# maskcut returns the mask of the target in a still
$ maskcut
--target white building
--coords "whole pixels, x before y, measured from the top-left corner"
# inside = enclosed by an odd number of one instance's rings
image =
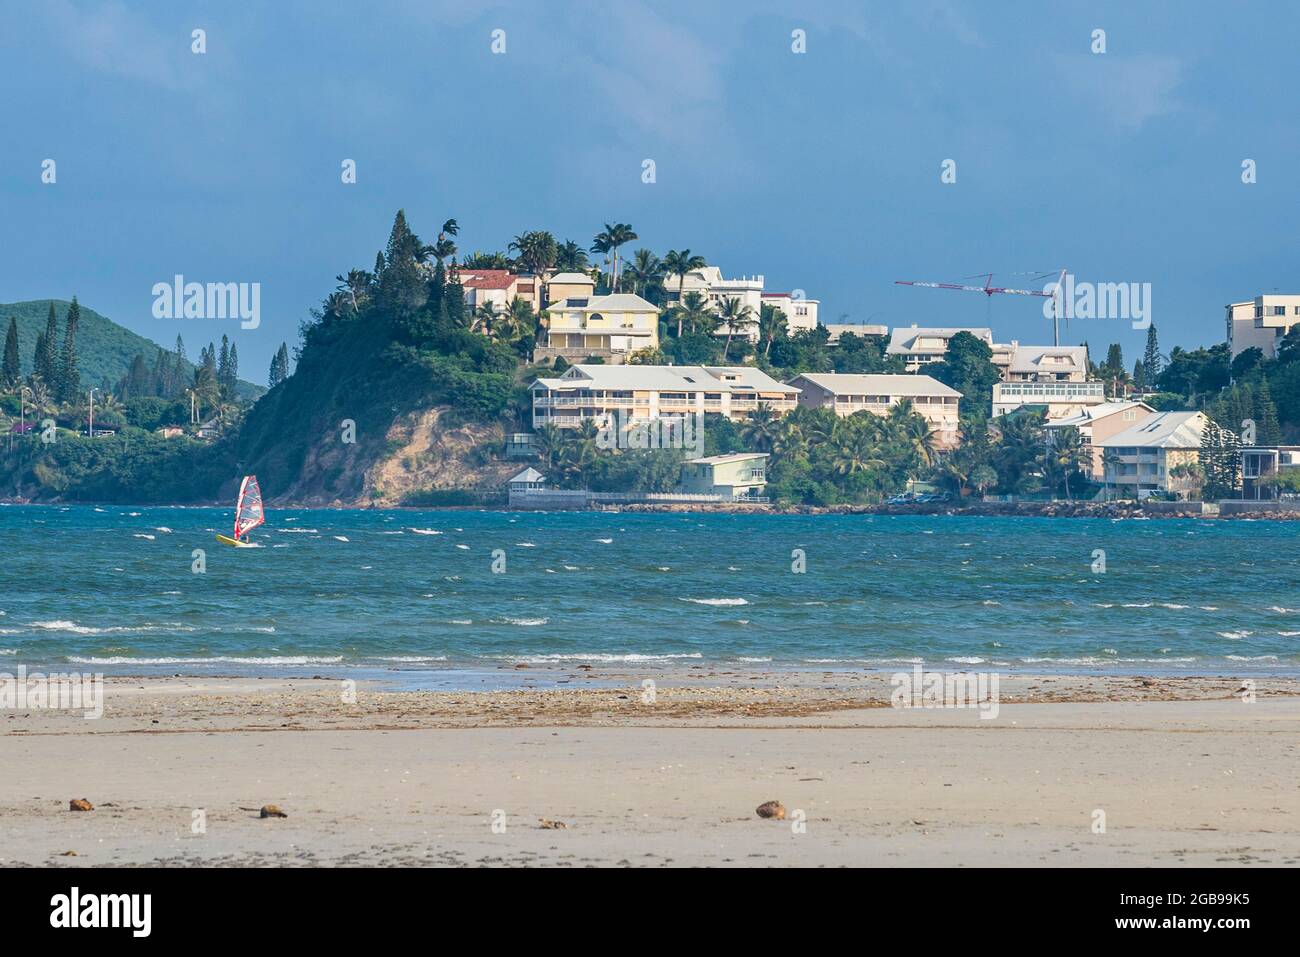
[[[762,304],[771,305],[783,312],[787,321],[787,334],[792,335],[800,331],[811,331],[818,326],[818,315],[819,301],[792,295],[788,292],[762,292],[761,297]]]
[[[1202,435],[1210,420],[1202,412],[1159,412],[1128,429],[1094,443],[1102,448],[1104,456],[1104,479],[1107,485],[1124,497],[1143,498],[1155,492],[1173,492],[1184,498],[1195,485],[1190,478],[1171,474],[1180,465],[1189,465],[1198,463]]]
[[[792,380],[791,385],[799,387],[798,404],[813,408],[830,408],[843,417],[862,411],[882,416],[904,399],[911,400],[916,411],[923,416],[937,434],[939,447],[951,448],[959,444],[959,403],[961,393],[931,377],[923,375],[805,373]]]
[[[1045,422],[1044,427],[1047,433],[1047,441],[1051,443],[1053,433],[1068,427],[1076,428],[1080,435],[1082,445],[1088,449],[1091,460],[1090,477],[1100,482],[1104,476],[1103,449],[1101,444],[1104,440],[1130,428],[1156,414],[1154,408],[1141,401],[1112,401],[1086,407],[1079,414]]]
[[[744,418],[763,405],[780,414],[797,406],[798,388],[780,383],[754,367],[724,367],[579,364],[571,367],[559,378],[538,378],[532,385],[534,429],[548,423],[561,427],[576,427],[585,419],[603,420],[615,412],[627,423],[674,416],[681,417],[698,413],[718,413],[733,419]]]
[[[1277,358],[1277,342],[1294,326],[1300,322],[1300,295],[1267,294],[1258,296],[1254,300],[1229,304],[1226,308],[1227,341],[1233,358],[1247,349],[1254,347],[1260,348],[1265,358]]]
[[[829,323],[823,325],[829,335],[827,345],[837,345],[841,335],[850,334],[861,337],[872,336],[884,337],[889,335],[889,330],[887,326],[882,324],[873,324]]]

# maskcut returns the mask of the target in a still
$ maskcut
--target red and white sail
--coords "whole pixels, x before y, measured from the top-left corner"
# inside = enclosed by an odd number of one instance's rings
[[[256,477],[251,475],[243,477],[238,498],[234,526],[234,538],[238,540],[254,528],[264,523],[265,519],[261,493]]]

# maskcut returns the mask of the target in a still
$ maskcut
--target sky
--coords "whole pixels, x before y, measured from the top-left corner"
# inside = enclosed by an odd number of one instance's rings
[[[730,2],[375,0],[367,4],[74,0],[0,0],[0,301],[70,297],[165,345],[183,335],[190,353],[227,333],[239,348],[241,377],[264,384],[270,359],[349,267],[371,267],[399,207],[427,242],[454,216],[461,250],[503,250],[514,235],[536,228],[588,245],[605,222],[629,222],[641,238],[627,248],[691,249],[730,276],[764,274],[768,290],[801,290],[820,301],[822,322],[992,326],[997,341],[1051,342],[1040,300],[897,286],[895,279],[956,280],[993,272],[995,284],[1017,286],[1064,267],[1080,282],[1148,282],[1162,350],[1222,342],[1225,304],[1274,291],[1297,293],[1300,74],[1295,70],[1300,5],[1289,3],[1088,2]],[[188,281],[260,283],[261,325],[245,330],[236,320],[155,318],[153,286],[179,273]],[[1130,367],[1146,339],[1127,319],[1074,319],[1061,341],[1089,341],[1098,362],[1107,343],[1120,342]],[[345,159],[356,161],[356,183],[341,182]],[[193,53],[193,30],[205,30],[206,53]],[[55,160],[56,182],[41,182],[44,160]],[[1254,160],[1255,183],[1243,183],[1243,161]],[[804,31],[806,53],[792,50],[794,30]],[[944,161],[955,162],[955,182],[941,181]],[[1105,30],[1105,53],[1094,53],[1094,31]],[[644,160],[654,160],[654,183],[643,182]],[[492,52],[496,30],[504,31],[505,52]]]

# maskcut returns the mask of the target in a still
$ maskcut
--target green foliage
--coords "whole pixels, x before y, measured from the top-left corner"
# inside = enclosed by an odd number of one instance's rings
[[[80,378],[83,383],[94,385],[106,381],[115,384],[125,377],[135,356],[154,357],[161,347],[156,343],[117,324],[93,310],[81,304],[76,340]],[[0,316],[15,318],[22,375],[30,375],[34,368],[33,360],[38,337],[48,329],[49,321],[53,316],[56,330],[62,325],[71,306],[70,302],[59,300],[39,300],[0,304]],[[57,369],[59,344],[63,337],[57,334],[48,340],[49,370]],[[248,382],[239,382],[238,393],[242,399],[254,399],[263,390]],[[53,371],[47,371],[41,375],[48,384],[53,384]],[[193,373],[193,366],[186,361],[184,378],[188,379]]]
[[[925,370],[926,374],[963,393],[958,406],[962,415],[982,415],[988,411],[993,387],[1001,379],[999,371],[992,361],[992,350],[987,343],[970,333],[962,330],[951,337],[943,360],[928,365]]]

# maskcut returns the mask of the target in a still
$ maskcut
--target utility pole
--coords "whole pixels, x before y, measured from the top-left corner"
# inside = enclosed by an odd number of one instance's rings
[[[88,418],[88,436],[93,440],[94,436],[93,421],[93,396],[95,389],[91,388],[88,393],[88,405],[89,409]]]

